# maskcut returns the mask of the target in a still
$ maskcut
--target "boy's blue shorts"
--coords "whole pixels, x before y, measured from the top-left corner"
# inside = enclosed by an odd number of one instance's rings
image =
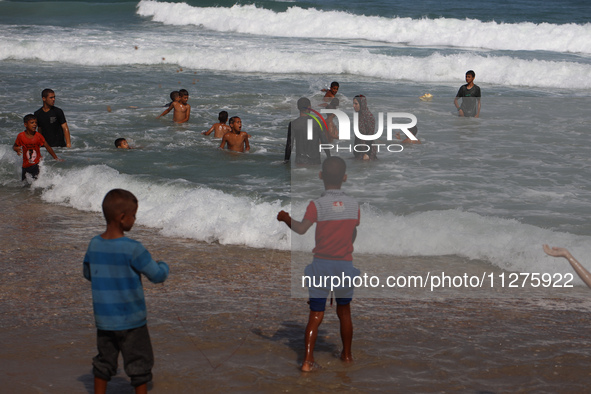
[[[352,261],[322,259],[314,258],[312,263],[305,268],[304,274],[312,278],[312,284],[321,285],[316,287],[312,286],[309,287],[309,302],[311,311],[320,312],[325,311],[326,301],[331,291],[330,283],[327,287],[325,283],[320,284],[325,277],[335,276],[342,279],[343,275],[352,279],[360,275],[360,271],[352,265]],[[338,305],[347,305],[352,301],[354,290],[354,286],[342,286],[333,288],[335,298]]]
[[[309,298],[309,300],[310,310],[316,312],[324,312],[325,310],[326,305],[327,297],[323,297],[325,298]],[[352,300],[352,298],[336,298],[336,301],[337,305],[349,305]]]

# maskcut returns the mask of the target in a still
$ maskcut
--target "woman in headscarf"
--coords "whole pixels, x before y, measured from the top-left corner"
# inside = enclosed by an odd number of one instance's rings
[[[366,135],[371,135],[375,134],[375,119],[373,115],[368,109],[367,104],[366,97],[362,95],[356,95],[353,100],[353,105],[355,112],[358,112],[358,129],[361,134]],[[372,141],[368,141],[362,140],[356,136],[354,141],[355,147],[359,146],[361,148],[359,152],[354,150],[355,159],[366,160],[373,160],[377,159],[377,146],[372,146]],[[370,149],[365,153],[363,146],[368,146]]]

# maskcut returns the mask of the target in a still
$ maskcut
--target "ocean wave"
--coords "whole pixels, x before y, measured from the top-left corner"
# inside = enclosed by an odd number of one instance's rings
[[[247,47],[226,48],[214,46],[173,47],[154,43],[141,45],[136,49],[131,43],[117,42],[105,37],[104,41],[81,42],[65,31],[62,36],[56,36],[52,42],[46,42],[41,36],[37,39],[28,36],[27,40],[5,39],[0,45],[0,60],[32,60],[88,66],[115,66],[173,64],[190,69],[250,73],[291,74],[324,74],[341,75],[346,74],[390,80],[415,81],[419,75],[422,83],[446,83],[457,80],[468,69],[476,69],[478,82],[509,86],[525,86],[537,88],[591,89],[591,65],[577,62],[521,59],[509,56],[500,56],[465,53],[443,55],[435,53],[425,57],[407,56],[395,56],[372,53],[368,50],[341,50],[335,51],[293,46],[288,49],[253,43]]]
[[[105,193],[114,188],[121,188],[129,190],[134,193],[140,202],[137,217],[138,224],[153,228],[160,229],[163,235],[193,239],[224,244],[246,245],[259,248],[269,248],[288,249],[289,245],[286,231],[274,217],[281,208],[279,201],[271,203],[257,201],[243,197],[235,196],[205,187],[192,187],[180,181],[156,182],[140,177],[123,174],[105,165],[94,165],[81,168],[66,170],[46,167],[39,178],[31,184],[34,189],[40,190],[42,199],[49,203],[66,205],[82,211],[101,212],[101,206]],[[212,211],[210,201],[216,201],[216,209]]]
[[[561,233],[521,223],[516,220],[482,216],[475,213],[453,210],[430,211],[401,216],[386,212],[378,212],[370,206],[364,205],[361,211],[361,221],[354,247],[357,254],[385,255],[404,257],[411,256],[432,257],[448,255],[457,255],[476,261],[486,261],[499,268],[509,271],[525,272],[556,273],[573,272],[566,262],[557,263],[554,259],[547,257],[542,249],[542,244],[547,243],[556,246],[567,247],[575,256],[588,256],[591,251],[591,237]],[[300,237],[293,235],[291,247],[295,250],[311,250],[314,245],[312,236]],[[297,217],[303,214],[304,207],[299,207]],[[581,282],[577,277],[576,282]]]
[[[292,234],[286,226],[276,220],[276,213],[282,209],[290,211],[296,219],[303,216],[307,203],[297,203],[284,205],[280,202],[264,202],[244,196],[236,196],[206,187],[199,187],[178,181],[158,182],[151,179],[121,173],[105,165],[94,165],[76,169],[60,169],[45,165],[39,178],[31,186],[40,192],[42,199],[48,203],[66,205],[82,211],[100,212],[102,200],[107,191],[113,188],[122,188],[132,191],[140,201],[137,219],[138,224],[158,229],[166,236],[183,237],[202,241],[283,250],[311,251],[314,246],[314,228],[303,236]],[[521,223],[516,220],[485,216],[459,210],[445,210],[421,212],[403,216],[377,210],[368,204],[361,206],[361,221],[355,246],[355,253],[362,254],[401,256],[433,256],[456,255],[479,261],[487,261],[504,270],[524,272],[565,272],[564,266],[545,256],[541,248],[542,242],[567,247],[576,255],[583,256],[591,254],[591,237],[557,232]],[[208,208],[211,201],[216,201],[217,207],[215,212]],[[4,157],[2,161],[14,161]]]
[[[432,19],[392,18],[358,15],[340,11],[324,11],[313,9],[305,9],[295,6],[284,12],[277,12],[252,5],[235,5],[229,8],[217,7],[193,7],[185,3],[171,3],[148,0],[141,0],[137,7],[137,12],[140,16],[149,17],[154,21],[172,25],[193,25],[216,31],[245,33],[266,36],[305,38],[355,39],[422,46],[438,46],[503,50],[532,50],[591,54],[591,23],[582,24],[558,24],[525,22],[512,24],[508,23],[487,22],[471,19],[464,20],[445,18]]]

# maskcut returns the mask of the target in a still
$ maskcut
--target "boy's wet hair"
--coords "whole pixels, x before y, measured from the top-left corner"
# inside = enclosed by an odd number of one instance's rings
[[[330,185],[341,185],[346,172],[346,165],[345,161],[341,158],[336,156],[332,156],[324,160],[322,164],[322,178],[325,184]]]
[[[475,72],[472,70],[470,70],[466,72],[466,75],[471,75],[474,79],[475,77]]]
[[[182,96],[188,96],[189,94],[189,92],[185,89],[180,89],[179,91],[179,95]]]
[[[138,202],[137,198],[129,191],[122,189],[111,189],[106,195],[102,203],[102,208],[105,219],[109,223],[116,219],[119,214],[126,213],[131,210],[137,208]]]
[[[335,87],[339,87],[340,86],[338,82],[334,81],[333,81],[330,86],[331,88],[337,86]]]
[[[47,98],[51,93],[55,94],[55,92],[51,89],[44,89],[41,94],[42,98]]]
[[[238,116],[234,116],[230,118],[229,121],[229,125],[231,125],[236,121],[234,120],[241,118]]]
[[[227,111],[222,111],[219,113],[218,120],[223,123],[227,121],[229,115]]]
[[[121,144],[125,141],[127,140],[124,138],[117,138],[114,143],[116,148],[119,148]]]
[[[35,119],[35,120],[37,119],[35,115],[33,114],[28,114],[24,116],[23,121],[24,123],[28,123],[31,120]]]
[[[179,91],[172,91],[170,94],[170,98],[173,102],[180,94]]]

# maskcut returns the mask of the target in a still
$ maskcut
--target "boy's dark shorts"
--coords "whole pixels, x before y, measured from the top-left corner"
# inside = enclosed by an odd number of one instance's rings
[[[147,325],[141,327],[127,330],[117,331],[113,331],[97,330],[97,341],[98,355],[93,358],[93,373],[95,377],[108,381],[117,373],[117,364],[119,352],[121,352],[124,362],[124,367],[126,374],[130,377],[132,386],[137,387],[152,380],[152,375],[151,371],[154,364],[154,357]]]
[[[37,179],[40,170],[39,169],[39,165],[37,164],[34,165],[29,167],[22,167],[22,180],[24,181],[26,178],[26,173],[31,174],[31,176],[35,179]]]
[[[327,297],[323,297],[325,298],[309,298],[309,300],[310,310],[316,312],[324,312],[326,307]],[[336,301],[337,305],[349,305],[352,300],[352,298],[336,298]]]
[[[312,278],[312,282],[321,285],[322,281],[320,278],[324,278],[328,276],[334,276],[341,277],[345,276],[352,279],[360,275],[360,271],[352,265],[352,261],[344,260],[330,260],[314,257],[313,262],[307,266],[304,271],[304,275]],[[320,287],[308,287],[310,311],[321,312],[325,311],[326,301],[332,288]],[[336,299],[337,305],[349,305],[352,300],[354,293],[354,287],[346,287],[352,285],[348,284],[341,287],[334,287],[334,295]]]

